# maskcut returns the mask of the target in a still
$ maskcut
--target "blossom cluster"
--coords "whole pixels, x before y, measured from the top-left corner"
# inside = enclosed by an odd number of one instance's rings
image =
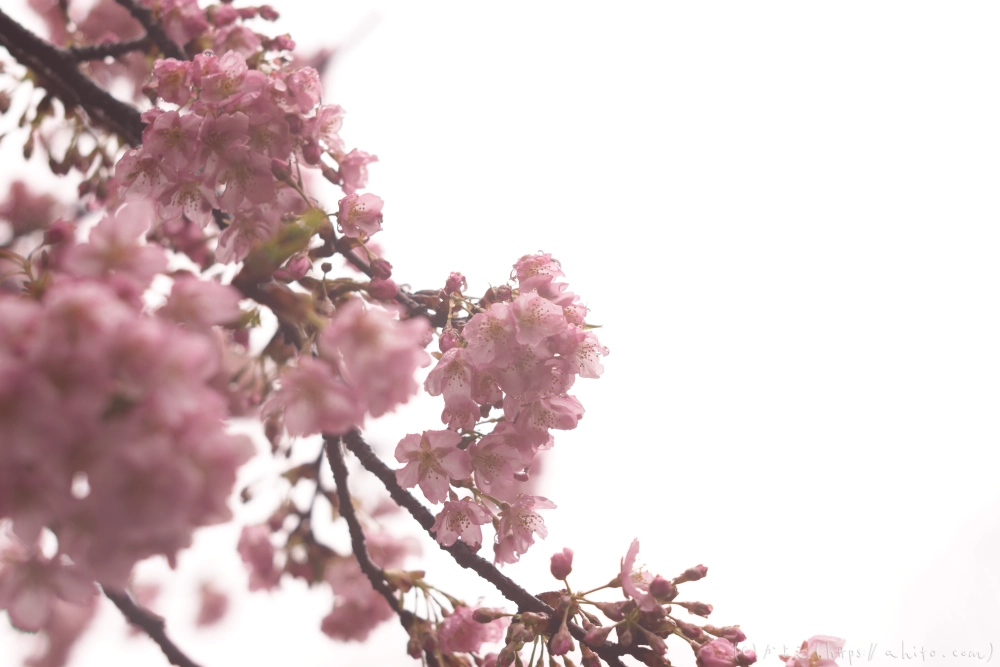
[[[148,88],[164,101],[178,106],[177,110],[152,109],[142,114],[146,125],[141,146],[127,151],[116,166],[114,183],[120,198],[154,200],[167,237],[174,237],[178,246],[193,245],[184,235],[200,235],[199,230],[208,226],[218,211],[231,216],[219,238],[214,258],[225,263],[242,261],[254,245],[272,239],[281,225],[313,206],[292,174],[300,167],[321,167],[323,154],[331,156],[340,169],[326,168],[346,193],[339,206],[338,220],[347,236],[372,235],[380,229],[382,200],[374,195],[355,192],[367,184],[367,165],[376,158],[356,149],[347,153],[339,136],[344,111],[338,106],[321,104],[321,85],[317,71],[312,67],[292,68],[276,66],[265,70],[266,61],[252,69],[242,53],[229,50],[220,56],[208,51],[189,61],[166,59],[156,62]]]
[[[8,558],[3,568],[8,592],[0,601],[20,627],[31,629],[47,617],[54,597],[41,591],[52,590],[63,600],[68,576],[119,588],[125,585],[136,562],[158,553],[173,561],[178,551],[190,545],[195,528],[230,520],[228,501],[239,467],[254,451],[247,437],[227,434],[224,421],[229,415],[228,385],[216,325],[231,322],[240,314],[234,290],[213,283],[179,279],[166,303],[155,316],[144,313],[139,295],[165,263],[161,250],[138,242],[150,222],[150,209],[132,204],[106,217],[92,231],[89,242],[73,245],[67,240],[53,249],[52,260],[61,266],[34,298],[0,294],[0,519],[8,519],[25,555]],[[43,531],[57,538],[57,555],[43,562],[38,550]]]
[[[441,543],[449,547],[459,538],[477,550],[483,540],[480,526],[495,519],[497,531],[494,550],[497,563],[514,563],[534,543],[534,533],[545,537],[546,527],[536,510],[556,507],[548,498],[515,492],[515,481],[526,476],[538,452],[553,446],[552,430],[574,430],[585,411],[579,401],[568,392],[577,377],[596,378],[604,371],[600,359],[609,353],[585,322],[587,310],[577,295],[567,289],[559,263],[548,254],[523,256],[512,268],[516,285],[492,289],[492,302],[476,308],[464,323],[453,322],[440,336],[441,356],[424,383],[428,394],[444,398],[445,406],[441,418],[448,428],[407,435],[396,448],[396,459],[405,464],[396,474],[403,487],[419,486],[429,501],[444,504],[433,529]],[[463,303],[464,277],[453,273],[445,289],[447,298]],[[474,496],[447,500],[453,480],[460,481]],[[484,422],[493,410],[502,410],[502,417]],[[487,434],[477,429],[490,422],[495,424]]]

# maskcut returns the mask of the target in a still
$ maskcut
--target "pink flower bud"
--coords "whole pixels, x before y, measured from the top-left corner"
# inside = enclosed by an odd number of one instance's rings
[[[454,347],[458,342],[459,338],[458,334],[454,329],[449,327],[443,331],[439,338],[439,348],[442,353],[446,352]]]
[[[300,279],[306,275],[311,267],[312,263],[308,256],[304,255],[298,255],[289,260],[285,267],[294,280]]]
[[[705,637],[705,633],[700,627],[684,621],[675,619],[678,626],[684,636],[694,640],[700,640]]]
[[[271,171],[275,178],[282,182],[286,180],[291,176],[290,166],[287,162],[276,158],[272,158],[270,166]]]
[[[380,300],[389,300],[395,297],[398,292],[398,287],[395,282],[390,279],[384,280],[378,279],[374,279],[369,283],[368,292],[373,298]]]
[[[420,643],[415,637],[411,637],[407,643],[407,654],[411,657],[415,659],[419,659],[422,653]]]
[[[549,645],[550,653],[554,656],[560,656],[570,652],[574,649],[574,644],[571,636],[565,624],[563,624],[560,628],[551,638]]]
[[[286,35],[280,35],[271,40],[271,49],[278,51],[293,51],[297,44],[291,39],[289,35],[285,34]]]
[[[686,609],[692,614],[704,617],[708,617],[714,609],[712,605],[700,602],[675,602],[673,603]]]
[[[68,239],[73,238],[73,228],[72,224],[61,219],[55,221],[46,229],[43,240],[44,244],[51,245],[56,245]]]
[[[465,277],[460,272],[452,272],[446,282],[444,289],[445,293],[449,295],[455,292],[463,292],[467,287],[467,282]]]
[[[279,13],[269,5],[263,5],[258,8],[258,15],[263,19],[269,21],[276,21],[279,17]]]
[[[285,116],[285,119],[288,124],[290,133],[294,135],[300,135],[304,128],[304,121],[300,115],[290,113]]]
[[[514,663],[516,651],[509,645],[504,647],[498,655],[496,663],[497,667],[509,667]]]
[[[737,651],[736,658],[737,664],[741,667],[747,667],[757,661],[757,656],[754,650],[748,649]]]
[[[736,667],[737,661],[736,650],[732,643],[723,638],[718,638],[702,646],[697,653],[697,667]]]
[[[678,592],[676,587],[672,582],[657,575],[650,584],[649,591],[658,601],[669,601],[676,597]]]
[[[607,602],[598,602],[594,604],[605,616],[614,621],[620,621],[624,619],[623,607],[627,602],[605,603]]]
[[[581,645],[582,661],[582,667],[601,667],[601,662],[599,657],[595,653],[585,646]]]
[[[710,625],[707,625],[703,628],[708,632],[719,637],[725,638],[734,644],[734,645],[746,640],[746,636],[738,626],[730,626],[718,627]]]
[[[633,635],[630,629],[627,625],[616,626],[617,630],[619,644],[623,646],[630,646],[632,643]]]
[[[699,565],[686,570],[680,575],[673,580],[673,584],[679,584],[691,581],[697,581],[707,576],[708,568],[703,565]]]
[[[509,615],[501,609],[485,608],[477,608],[472,612],[472,617],[476,622],[485,624]]]
[[[595,626],[587,631],[582,641],[587,644],[593,646],[599,646],[605,642],[608,636],[615,627],[616,626],[611,625],[602,627]]]
[[[371,262],[370,267],[371,268],[373,277],[377,279],[385,280],[391,277],[392,273],[392,265],[387,261],[381,258],[376,258]]]
[[[509,285],[502,285],[494,289],[497,301],[502,302],[508,302],[513,300],[512,290]]]
[[[303,147],[303,157],[308,165],[319,165],[322,152],[320,146],[314,142],[310,142]]]
[[[572,570],[573,551],[565,547],[561,552],[557,552],[551,557],[550,570],[553,576],[558,580],[564,580],[568,577]]]

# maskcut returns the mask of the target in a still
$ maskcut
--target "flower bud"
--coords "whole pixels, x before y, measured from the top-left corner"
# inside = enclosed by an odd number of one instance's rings
[[[398,287],[395,282],[390,279],[384,280],[378,279],[374,279],[370,282],[367,292],[374,298],[380,300],[388,300],[394,298],[398,292]]]
[[[307,164],[316,166],[315,165],[319,164],[322,152],[320,146],[314,142],[310,142],[303,147],[303,157]]]
[[[675,621],[684,636],[694,640],[700,640],[705,637],[705,633],[700,627],[675,618]]]
[[[626,625],[617,625],[618,642],[623,646],[628,646],[632,645],[633,635],[630,628]]]
[[[734,626],[730,626],[718,627],[710,625],[705,625],[704,630],[716,636],[727,639],[735,645],[746,640],[746,636],[738,625]]]
[[[516,651],[509,645],[503,648],[498,655],[496,663],[497,667],[509,667],[514,663]]]
[[[671,601],[678,593],[676,586],[672,582],[657,575],[650,584],[649,589],[650,594],[659,601]]]
[[[462,293],[467,287],[467,281],[463,274],[456,272],[452,272],[446,282],[444,290],[447,295],[457,292]]]
[[[280,181],[284,181],[291,177],[291,173],[290,166],[287,161],[284,161],[277,158],[272,158],[270,166],[271,171],[275,178]]]
[[[419,659],[422,653],[420,643],[416,637],[411,637],[407,643],[407,654],[411,657],[415,659]]]
[[[449,327],[443,330],[439,338],[439,348],[442,353],[452,349],[458,343],[459,337],[456,331],[453,328]]]
[[[738,650],[736,656],[737,664],[741,667],[747,667],[757,661],[757,656],[754,650],[748,649],[743,650]]]
[[[478,608],[473,611],[472,617],[477,622],[485,624],[509,615],[501,609],[485,608]]]
[[[596,602],[595,605],[605,616],[614,621],[620,621],[624,619],[623,607],[627,602],[617,602],[613,603],[601,602]]]
[[[74,232],[72,224],[66,221],[60,219],[55,221],[46,229],[43,239],[43,243],[47,245],[56,245],[68,239],[73,239]]]
[[[604,643],[612,630],[615,626],[610,625],[602,627],[595,626],[587,631],[582,641],[587,644],[593,646],[599,646]]]
[[[737,663],[736,649],[729,641],[723,638],[718,638],[702,646],[697,652],[697,658],[696,662],[698,667],[736,667]]]
[[[392,273],[392,265],[387,261],[381,258],[376,258],[371,262],[370,267],[374,278],[385,280],[391,277]]]
[[[673,580],[673,584],[679,584],[691,581],[697,581],[707,576],[708,568],[703,565],[699,565],[686,570],[680,575]]]
[[[259,17],[267,21],[276,21],[279,17],[279,13],[269,5],[261,5],[258,9],[258,13]]]
[[[708,617],[713,610],[713,606],[702,602],[674,602],[676,605],[684,608],[693,614],[704,617]]]
[[[551,557],[550,568],[551,574],[558,580],[564,580],[568,577],[572,570],[573,551],[565,547],[561,552],[557,552]]]
[[[499,285],[495,290],[495,295],[497,300],[501,302],[508,302],[513,300],[512,289],[509,285]]]
[[[595,653],[585,646],[581,645],[582,661],[582,667],[601,667],[601,662],[599,657]]]
[[[564,655],[574,649],[574,644],[571,636],[565,624],[565,622],[554,635],[552,635],[549,644],[549,650],[551,655],[558,656]]]

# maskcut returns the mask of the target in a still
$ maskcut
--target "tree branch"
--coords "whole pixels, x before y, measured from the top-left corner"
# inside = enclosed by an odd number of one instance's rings
[[[165,622],[163,618],[136,604],[126,592],[116,591],[105,588],[104,593],[107,598],[111,600],[131,624],[139,628],[153,640],[160,648],[170,663],[179,667],[200,667],[169,639],[165,631]]]
[[[154,16],[152,11],[132,0],[116,0],[117,4],[128,10],[133,17],[142,24],[150,38],[156,45],[164,56],[178,60],[187,60],[188,58],[181,48],[168,36],[160,23]]]
[[[479,555],[463,542],[457,541],[452,547],[446,547],[438,543],[439,547],[449,553],[459,565],[474,571],[481,577],[495,586],[505,598],[517,605],[519,610],[554,615],[554,610],[540,599],[532,595]],[[435,518],[415,497],[400,486],[396,480],[395,471],[386,466],[365,441],[357,429],[353,429],[342,437],[345,444],[359,459],[365,469],[378,477],[396,503],[405,508],[429,534]],[[646,652],[640,647],[625,647],[605,641],[601,646],[591,648],[606,662],[614,667],[624,667],[619,658],[621,655],[630,654],[640,657]],[[568,628],[573,636],[580,642],[586,633],[582,627],[569,622]]]
[[[66,53],[75,60],[79,62],[97,60],[102,60],[108,57],[117,57],[133,51],[144,51],[154,43],[148,34],[142,37],[130,40],[113,42],[84,46],[76,46],[67,48]]]
[[[71,54],[48,43],[33,34],[0,10],[0,42],[17,61],[37,74],[48,88],[66,104],[67,108],[80,108],[97,123],[120,135],[124,141],[132,145],[140,144],[144,124],[137,109],[118,100],[95,84],[79,71]]]
[[[355,512],[347,481],[348,473],[340,447],[341,439],[336,436],[324,436],[325,450],[334,476],[339,503],[339,512],[345,519],[348,525],[353,551],[362,571],[366,575],[373,587],[389,604],[399,616],[402,625],[408,632],[412,625],[414,618],[412,613],[400,607],[399,601],[386,583],[382,569],[372,562],[367,551],[364,532]]]

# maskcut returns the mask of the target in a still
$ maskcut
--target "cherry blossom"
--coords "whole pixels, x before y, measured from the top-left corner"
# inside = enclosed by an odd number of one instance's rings
[[[491,514],[481,505],[468,498],[464,498],[460,501],[446,501],[442,510],[437,516],[431,531],[435,533],[438,542],[445,546],[452,546],[459,538],[477,551],[482,543],[482,532],[479,526],[490,522]]]
[[[395,453],[396,461],[407,464],[396,472],[397,481],[406,489],[419,485],[426,498],[434,503],[443,502],[447,496],[450,479],[461,479],[469,476],[472,471],[469,453],[458,448],[462,437],[451,431],[432,431],[415,434],[408,434],[398,444]]]
[[[536,509],[554,509],[556,504],[543,497],[522,494],[512,504],[501,510],[499,526],[494,547],[496,563],[511,563],[518,562],[520,555],[524,554],[534,542],[534,533],[544,538],[548,531],[541,516],[537,514]]]

